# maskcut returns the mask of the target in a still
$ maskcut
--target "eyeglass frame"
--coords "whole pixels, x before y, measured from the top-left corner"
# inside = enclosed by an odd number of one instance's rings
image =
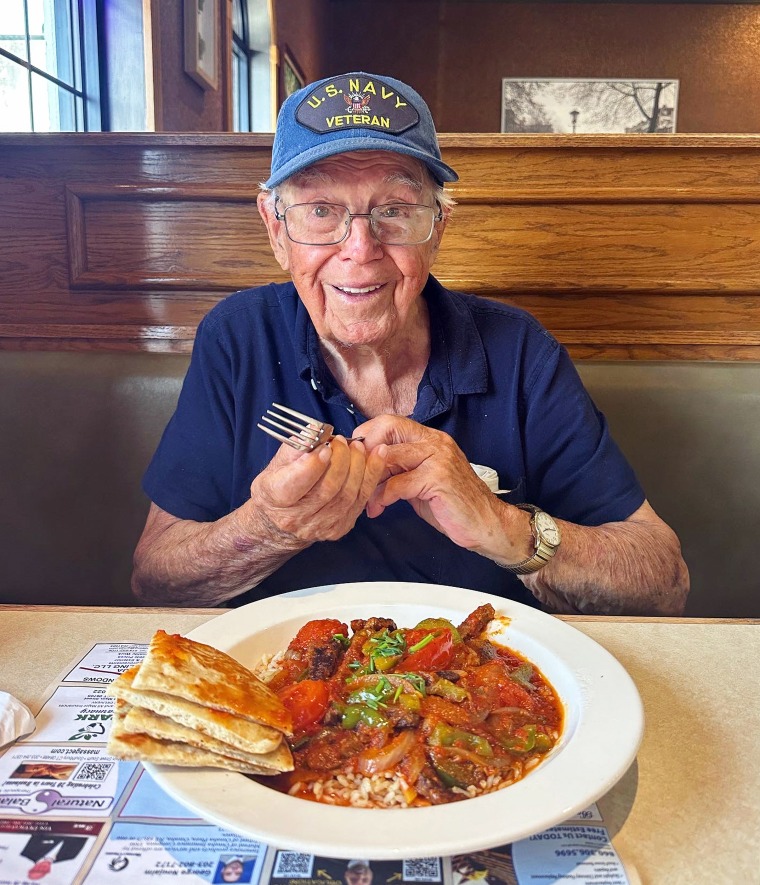
[[[374,217],[372,213],[377,209],[387,206],[411,206],[428,209],[435,213],[435,208],[426,204],[400,203],[393,203],[381,204],[375,207],[368,213],[351,213],[346,205],[321,201],[314,203],[298,203],[287,206],[281,215],[276,204],[283,199],[279,195],[275,195],[274,212],[276,220],[284,222],[286,233],[289,239],[298,245],[317,246],[331,246],[338,245],[346,240],[350,234],[353,218],[369,218],[369,228],[372,235],[381,245],[406,246],[421,245],[429,241],[432,237],[436,222],[443,221],[443,208],[438,200],[435,201],[438,209],[437,214],[433,214],[430,231],[425,239],[408,243],[385,243],[378,237],[373,225]],[[313,243],[296,240],[289,231],[286,216],[287,211],[296,206],[307,206],[314,205],[337,206],[345,209],[347,216],[346,230],[342,237],[338,240],[326,243]]]

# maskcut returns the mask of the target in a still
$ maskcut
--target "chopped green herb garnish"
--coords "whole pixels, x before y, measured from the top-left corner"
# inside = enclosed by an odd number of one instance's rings
[[[400,631],[389,632],[387,628],[379,634],[370,638],[365,644],[362,650],[368,655],[368,671],[372,673],[387,670],[401,657],[406,649],[405,635]]]
[[[393,687],[390,681],[384,676],[380,676],[375,684],[370,687],[365,687],[351,693],[348,698],[348,704],[364,704],[374,710],[378,710],[387,706],[385,702],[393,691]]]
[[[426,687],[426,683],[424,679],[420,674],[414,673],[395,673],[394,675],[399,677],[411,683],[417,692],[424,696],[427,692]]]
[[[418,642],[411,646],[408,650],[410,654],[415,652],[423,648],[429,644],[434,638],[434,633],[429,633]]]

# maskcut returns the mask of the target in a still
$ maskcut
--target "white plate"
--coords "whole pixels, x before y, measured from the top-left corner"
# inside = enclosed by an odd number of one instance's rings
[[[225,651],[246,665],[253,666],[263,654],[284,649],[300,627],[309,619],[334,617],[344,621],[375,616],[392,617],[400,627],[411,627],[426,616],[446,617],[457,623],[478,606],[491,601],[497,612],[511,619],[500,640],[535,663],[555,688],[565,708],[565,727],[560,741],[543,762],[524,779],[496,793],[441,806],[409,809],[360,809],[328,806],[285,795],[236,773],[210,769],[191,769],[145,764],[154,778],[172,797],[212,823],[281,848],[335,858],[365,857],[378,860],[450,855],[494,847],[522,839],[568,819],[604,794],[621,778],[635,758],[643,733],[643,709],[636,686],[617,660],[593,640],[566,623],[522,604],[477,592],[444,586],[398,582],[340,584],[267,599],[228,612],[191,631],[187,636]]]

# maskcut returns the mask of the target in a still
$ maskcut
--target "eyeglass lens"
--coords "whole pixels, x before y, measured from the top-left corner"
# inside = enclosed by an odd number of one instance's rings
[[[296,242],[309,245],[328,245],[340,243],[348,234],[352,219],[364,217],[369,219],[372,232],[380,242],[390,245],[412,245],[426,242],[431,236],[436,215],[434,209],[428,206],[413,204],[391,204],[374,207],[369,214],[360,213],[351,214],[346,206],[334,204],[306,203],[293,205],[285,209],[284,216],[288,236]]]

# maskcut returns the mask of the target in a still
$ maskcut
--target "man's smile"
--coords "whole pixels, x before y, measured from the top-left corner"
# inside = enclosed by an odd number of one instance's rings
[[[333,284],[332,288],[342,293],[349,295],[365,295],[370,294],[382,288],[384,285],[379,283],[366,286],[358,287],[345,285]]]

